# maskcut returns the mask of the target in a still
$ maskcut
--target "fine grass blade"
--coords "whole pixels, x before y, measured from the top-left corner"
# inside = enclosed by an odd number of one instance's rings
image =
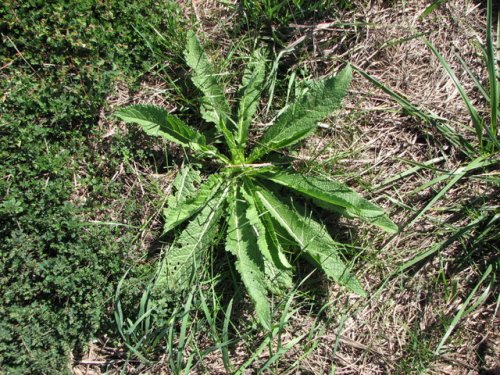
[[[481,147],[482,149],[483,129],[484,124],[472,102],[466,92],[464,88],[447,62],[441,54],[437,50],[433,44],[423,37],[422,39],[428,47],[436,57],[452,81],[458,91],[468,110],[471,119],[475,129],[477,138]]]
[[[219,156],[216,148],[206,144],[206,140],[204,136],[186,124],[177,117],[172,115],[164,109],[149,105],[132,105],[116,111],[116,116],[125,122],[138,124],[149,136],[159,136],[167,140],[178,144],[184,147],[213,156]]]
[[[490,161],[481,156],[470,162],[467,166],[458,168],[451,176],[453,176],[449,182],[422,208],[408,223],[403,226],[408,229],[411,226],[440,199],[461,179],[469,172],[472,170],[485,167],[495,163],[495,161]]]
[[[436,121],[445,121],[447,120],[433,113],[425,111],[419,108],[412,103],[405,97],[403,95],[396,92],[381,82],[371,75],[356,66],[352,66],[353,70],[360,74],[369,81],[376,87],[380,89],[390,96],[394,100],[410,115],[418,118],[425,122],[432,123]]]
[[[192,81],[204,95],[202,100],[201,111],[202,116],[206,121],[214,123],[216,127],[224,137],[230,149],[234,149],[235,145],[235,141],[232,132],[236,130],[230,118],[231,111],[223,90],[219,85],[218,80],[213,68],[206,55],[194,31],[190,30],[187,36],[187,44],[184,52],[186,62],[192,70]]]
[[[471,292],[467,298],[462,304],[462,306],[451,322],[445,334],[436,348],[434,352],[435,355],[439,355],[444,345],[455,328],[461,319],[466,315],[473,310],[487,298],[493,285],[494,280],[490,283],[486,289],[478,299],[471,307],[467,308],[481,285],[491,273],[493,269],[492,265],[490,264],[484,273],[479,281]]]
[[[310,218],[304,216],[295,210],[291,209],[277,198],[271,192],[264,188],[257,189],[257,196],[273,218],[285,229],[289,236],[294,240],[308,260],[323,271],[329,277],[340,284],[345,286],[355,293],[361,296],[366,296],[364,289],[356,278],[351,275],[338,253],[342,246],[333,240],[322,225]]]
[[[299,192],[322,202],[342,208],[348,216],[359,218],[379,227],[390,233],[398,233],[398,227],[388,218],[383,209],[365,199],[344,184],[334,181],[322,178],[302,175],[285,171],[280,171],[276,172],[268,172],[258,175],[262,177]]]
[[[224,317],[222,335],[224,343],[229,343],[229,325],[231,318],[233,299],[231,299],[228,304],[225,312]],[[233,367],[230,360],[228,346],[227,344],[221,346],[222,358],[225,369],[228,373],[233,373]]]
[[[497,46],[495,47],[492,36],[493,22],[493,7],[492,0],[487,0],[487,19],[486,42],[486,59],[490,89],[490,113],[491,123],[489,129],[488,127],[489,142],[488,146],[491,148],[493,142],[494,149],[489,151],[493,152],[499,148],[499,142],[497,137],[498,131],[498,115],[500,100],[500,86],[498,82],[497,60],[499,56],[498,47],[498,40],[500,40],[500,22],[497,22]],[[500,21],[500,13],[497,19],[497,21]]]
[[[475,155],[476,153],[475,148],[463,136],[456,132],[453,128],[446,124],[447,120],[427,110],[424,110],[419,108],[408,100],[404,95],[398,93],[387,86],[368,73],[357,67],[353,66],[353,69],[367,79],[376,87],[380,89],[391,97],[395,101],[399,104],[408,115],[413,116],[436,127],[450,143],[459,148],[462,152],[468,156]]]
[[[251,162],[272,151],[295,144],[315,131],[318,122],[322,120],[332,112],[340,107],[343,98],[347,92],[352,76],[352,72],[349,65],[335,76],[315,83],[311,88],[307,95],[298,99],[266,130],[257,147],[254,149],[249,158]]]
[[[432,3],[423,11],[419,17],[419,19],[425,18],[440,6],[448,1],[449,0],[437,0]]]
[[[261,93],[263,89],[265,81],[266,65],[266,58],[263,52],[259,49],[254,52],[250,61],[247,65],[242,80],[242,84],[240,90],[240,98],[238,110],[238,124],[236,140],[238,144],[244,147],[248,139],[248,133],[250,124],[259,104]]]
[[[255,234],[247,216],[248,205],[241,194],[240,187],[236,186],[231,193],[229,200],[228,213],[229,213],[228,228],[226,244],[226,250],[231,253],[237,258],[236,267],[254,305],[258,320],[263,327],[268,330],[271,329],[271,308],[267,297],[265,267],[263,256],[255,239]]]
[[[482,84],[480,82],[476,75],[475,75],[467,64],[459,54],[454,54],[455,58],[459,61],[463,68],[467,73],[471,79],[474,83],[476,87],[482,95],[488,104],[489,102],[490,104],[490,98],[489,94]]]

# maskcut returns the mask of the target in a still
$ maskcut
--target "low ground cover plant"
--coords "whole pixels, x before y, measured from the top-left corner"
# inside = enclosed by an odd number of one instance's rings
[[[184,38],[181,14],[176,2],[156,2],[86,1],[23,1],[8,0],[0,2],[0,300],[0,373],[5,374],[62,374],[71,372],[68,362],[73,352],[75,361],[97,335],[114,328],[109,322],[113,292],[125,268],[132,263],[133,235],[122,227],[89,223],[91,219],[112,220],[108,212],[117,212],[116,206],[121,200],[130,224],[134,225],[145,204],[137,199],[125,199],[123,181],[109,181],[127,155],[137,163],[152,156],[143,154],[132,135],[101,138],[106,130],[99,122],[100,113],[109,105],[108,96],[114,92],[118,80],[136,86],[145,71],[152,75],[155,62],[152,52],[161,51],[161,60],[165,61],[163,42],[156,30],[169,39],[169,57],[175,53],[175,43]],[[123,297],[125,305],[133,304],[135,300]]]
[[[333,239],[325,227],[311,216],[311,212],[290,195],[297,192],[324,209],[366,221],[391,233],[397,232],[397,227],[378,206],[366,200],[343,183],[323,178],[298,174],[288,166],[265,159],[275,151],[295,145],[315,131],[318,123],[339,107],[351,81],[351,68],[347,66],[335,76],[314,82],[307,93],[290,104],[264,132],[252,149],[248,149],[250,125],[258,107],[266,79],[266,59],[263,50],[255,50],[243,76],[237,108],[231,108],[218,82],[216,74],[194,32],[189,32],[185,52],[186,62],[192,70],[192,81],[203,94],[201,113],[204,120],[215,125],[218,136],[213,142],[208,142],[206,136],[166,110],[154,106],[134,105],[118,110],[116,115],[124,121],[140,125],[147,134],[160,137],[189,149],[199,157],[217,166],[217,171],[200,183],[200,172],[189,166],[182,170],[174,182],[176,193],[168,198],[168,206],[164,212],[165,222],[164,233],[180,228],[176,237],[165,253],[156,286],[166,291],[179,292],[188,288],[199,266],[204,260],[220,229],[225,232],[225,249],[235,257],[237,269],[255,307],[258,320],[264,327],[270,328],[272,314],[268,296],[269,292],[276,293],[292,285],[292,261],[301,255],[333,280],[360,295],[366,295],[362,285],[350,272],[343,259],[342,251],[344,246]],[[280,193],[283,187],[288,189],[285,194]]]

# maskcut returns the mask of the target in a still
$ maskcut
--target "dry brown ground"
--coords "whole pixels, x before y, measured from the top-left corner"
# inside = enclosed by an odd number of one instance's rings
[[[463,256],[464,248],[455,243],[414,273],[391,279],[377,296],[368,301],[350,300],[333,286],[328,286],[331,307],[328,311],[329,319],[321,334],[313,338],[316,349],[301,359],[301,364],[291,373],[304,374],[324,374],[336,367],[336,374],[373,374],[418,373],[419,361],[425,363],[429,374],[485,374],[500,366],[499,352],[500,344],[496,299],[489,299],[462,320],[447,343],[445,353],[429,361],[428,350],[434,350],[444,332],[442,320],[456,314],[478,276],[478,270],[470,266],[459,268],[455,262]],[[416,103],[452,121],[454,125],[467,122],[467,111],[451,81],[416,33],[431,31],[428,37],[456,70],[461,81],[470,92],[474,92],[472,84],[453,56],[455,49],[480,75],[485,76],[474,41],[484,40],[485,10],[476,2],[452,0],[423,20],[417,18],[429,2],[418,0],[400,2],[356,1],[355,10],[333,15],[324,14],[324,20],[318,24],[295,25],[289,43],[300,40],[296,53],[302,57],[296,63],[296,67],[305,66],[318,76],[336,71],[346,60],[364,69]],[[431,178],[433,172],[425,171],[400,180],[396,184],[377,188],[384,180],[409,168],[409,161],[421,163],[440,157],[436,165],[443,169],[454,170],[460,163],[458,152],[444,141],[437,131],[403,114],[395,103],[356,73],[343,112],[332,117],[328,127],[304,144],[299,157],[307,164],[313,159],[328,173],[339,173],[353,186],[373,186],[372,198],[385,207],[397,224],[404,224],[412,213],[412,208],[419,208],[434,193],[429,188],[414,195],[413,191]],[[359,265],[358,272],[367,288],[372,290],[390,275],[398,265],[427,249],[441,239],[435,224],[437,220],[446,220],[450,215],[436,210],[428,213],[433,219],[423,218],[397,236],[391,238],[362,224],[345,224],[353,230],[355,244],[366,251],[369,262]],[[192,6],[185,5],[187,12],[193,12],[207,38],[220,46],[221,55],[232,45],[227,32],[237,20],[227,6],[218,1],[194,0]],[[139,97],[131,98],[122,87],[110,101],[114,106],[131,102],[152,102],[166,106],[160,85],[148,83]],[[438,205],[445,207],[462,203],[472,195],[493,193],[491,187],[469,181],[451,191]],[[79,374],[100,373],[92,362],[109,361],[110,355],[102,344],[95,346],[84,361],[74,371]],[[308,331],[313,323],[312,316],[298,312],[291,319],[283,338],[284,342]],[[205,359],[200,373],[224,373],[220,352],[216,352]],[[285,369],[304,353],[300,343],[281,360],[280,369]],[[232,363],[241,365],[248,357],[249,351],[241,344],[232,349]],[[167,373],[163,365],[140,369],[132,363],[127,371],[131,373]],[[443,288],[440,277],[446,277],[449,284],[456,286],[457,293],[448,293]],[[255,373],[269,354],[265,352],[247,373]],[[117,124],[103,121],[111,137]],[[407,207],[398,207],[393,201],[403,202]],[[340,326],[340,320],[346,313],[349,317]],[[345,26],[358,22],[365,26]]]

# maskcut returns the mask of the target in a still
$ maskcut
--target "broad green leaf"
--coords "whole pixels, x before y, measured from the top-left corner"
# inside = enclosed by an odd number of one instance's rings
[[[268,128],[259,142],[259,144],[250,155],[250,161],[254,161],[263,155],[278,149],[295,144],[315,131],[318,122],[322,120],[332,112],[340,107],[343,98],[347,92],[352,76],[352,72],[350,66],[346,66],[337,76],[316,82],[305,96],[297,100],[277,119],[275,123]]]
[[[201,185],[197,193],[193,195],[189,198],[177,203],[168,206],[163,212],[165,219],[163,234],[171,230],[203,209],[207,203],[219,190],[222,184],[222,180],[219,175],[213,174],[208,178],[206,182]]]
[[[250,180],[246,178],[245,185],[246,196],[249,195],[247,199],[251,207],[255,206],[257,213],[259,223],[255,223],[258,227],[262,226],[260,232],[265,233],[265,237],[268,250],[264,249],[263,253],[267,258],[275,264],[278,269],[284,270],[292,268],[285,255],[283,249],[279,240],[278,235],[271,217],[263,206],[260,201],[255,195],[255,184]]]
[[[134,123],[140,125],[146,134],[153,136],[160,136],[167,140],[188,148],[214,156],[218,153],[214,146],[206,145],[205,137],[200,133],[186,124],[177,117],[172,115],[164,109],[149,105],[132,105],[116,111],[116,116],[122,120],[129,123]]]
[[[267,289],[276,294],[281,294],[284,289],[292,288],[292,279],[289,271],[283,263],[280,255],[284,258],[280,248],[272,241],[268,242],[271,237],[267,234],[273,228],[266,227],[261,219],[253,193],[250,189],[242,188],[243,197],[246,201],[248,207],[246,217],[253,230],[256,237],[258,247],[264,258],[264,263]],[[285,263],[289,265],[285,257]]]
[[[261,93],[264,86],[266,67],[266,59],[261,50],[256,50],[253,55],[250,61],[247,65],[242,80],[242,85],[240,89],[240,98],[238,110],[238,123],[237,136],[236,138],[239,145],[245,145],[248,138],[249,127],[257,109],[259,102]]]
[[[194,276],[204,257],[206,251],[212,243],[217,233],[217,224],[223,213],[223,206],[227,195],[227,191],[223,191],[211,199],[186,227],[174,241],[164,256],[161,269],[155,285],[158,288],[173,292],[177,292],[189,288],[191,281]]]
[[[177,175],[172,184],[172,185],[175,190],[175,194],[171,194],[168,199],[168,203],[169,207],[174,207],[183,202],[195,194],[197,190],[197,186],[201,181],[200,172],[192,169],[189,165],[187,166],[183,166],[180,171]]]
[[[366,294],[363,288],[354,276],[351,275],[338,253],[342,245],[333,240],[322,225],[315,221],[311,218],[304,216],[283,203],[270,192],[266,189],[259,189],[256,194],[270,214],[286,231],[294,240],[308,260],[321,269],[328,276],[340,284],[345,286],[358,295],[365,296]]]
[[[184,52],[187,65],[192,69],[192,81],[204,95],[202,101],[201,112],[202,116],[206,121],[214,123],[218,130],[223,134],[228,145],[232,150],[235,146],[235,142],[231,131],[235,131],[235,127],[230,117],[231,111],[223,90],[219,85],[216,74],[203,49],[194,31],[190,30],[187,36],[187,41],[186,48]]]
[[[276,172],[267,172],[259,175],[259,176],[292,189],[320,201],[343,208],[346,214],[350,216],[359,218],[379,227],[390,233],[398,233],[398,227],[388,218],[383,209],[363,198],[354,191],[342,183],[322,178],[302,175],[285,171],[280,171]],[[320,205],[323,207],[328,208],[328,206]]]
[[[257,316],[259,321],[265,328],[270,329],[271,325],[271,315],[269,302],[267,298],[265,268],[263,256],[255,238],[255,233],[252,226],[247,219],[247,211],[248,205],[242,196],[238,186],[233,189],[229,203],[229,210],[228,230],[226,244],[226,249],[236,257],[236,267],[256,309]]]

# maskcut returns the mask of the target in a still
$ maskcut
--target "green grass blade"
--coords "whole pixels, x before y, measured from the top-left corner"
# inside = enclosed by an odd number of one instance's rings
[[[360,68],[353,66],[353,69],[367,79],[376,87],[380,89],[387,94],[402,107],[406,113],[434,126],[443,134],[450,143],[454,145],[467,155],[470,156],[477,154],[474,148],[466,139],[445,123],[447,120],[427,110],[421,109],[412,103],[403,95],[396,92]]]
[[[347,91],[353,74],[349,65],[340,72],[336,76],[317,82],[305,96],[297,100],[266,130],[257,147],[254,149],[249,158],[251,162],[272,151],[295,144],[315,131],[318,122],[322,120],[326,117],[333,111],[341,106],[341,102]]]
[[[460,320],[465,316],[467,312],[467,307],[481,285],[486,279],[492,271],[493,269],[492,265],[489,265],[479,281],[463,303],[461,308],[455,316],[449,326],[445,334],[436,348],[434,352],[435,355],[439,355],[444,345]],[[483,294],[480,298],[480,301],[484,301],[488,294],[490,290],[491,284],[490,285]]]
[[[359,218],[379,227],[390,233],[398,233],[398,227],[388,218],[383,209],[363,198],[358,194],[347,186],[339,182],[317,177],[305,176],[298,174],[285,171],[280,171],[276,172],[268,172],[258,175],[262,177],[289,188],[320,201],[345,209],[347,215]]]
[[[431,200],[414,216],[408,223],[403,226],[408,229],[411,226],[440,199],[461,179],[470,171],[474,169],[481,168],[491,164],[491,162],[487,160],[484,160],[484,157],[478,157],[467,165],[468,166],[458,168],[453,174],[452,178]]]
[[[340,284],[345,286],[358,295],[365,296],[366,294],[363,288],[356,278],[351,275],[338,253],[343,246],[333,240],[322,225],[310,218],[304,216],[284,204],[269,191],[266,189],[262,188],[257,190],[257,196],[273,218],[279,223],[294,240],[308,260],[316,266],[323,270],[326,275]]]
[[[258,370],[257,374],[265,374],[269,373],[269,367],[277,362],[288,352],[297,346],[307,335],[307,333],[303,334],[293,338],[288,342],[284,345],[280,346],[280,347]]]
[[[193,288],[190,292],[187,299],[186,303],[184,305],[184,310],[182,316],[177,346],[177,356],[176,360],[177,370],[181,370],[183,367],[183,360],[185,352],[184,350],[186,346],[187,342],[187,334],[189,323],[190,313],[195,289]]]
[[[487,0],[487,18],[486,41],[487,67],[490,87],[490,111],[491,123],[488,131],[490,140],[494,140],[496,144],[495,146],[498,146],[497,134],[499,104],[500,99],[497,66],[497,53],[495,53],[496,49],[494,44],[492,35],[493,23],[493,5],[491,0]],[[500,25],[499,23],[497,33],[497,38],[500,38],[499,34],[500,30]],[[500,14],[497,19],[500,21]]]
[[[454,84],[466,106],[469,112],[470,117],[475,129],[477,138],[482,148],[483,130],[483,122],[478,113],[472,102],[466,92],[464,88],[447,62],[441,54],[437,50],[433,44],[429,42],[426,38],[422,38],[425,43],[432,52],[436,57]],[[490,97],[491,100],[491,94]]]
[[[268,330],[271,329],[271,308],[267,297],[265,267],[263,256],[255,239],[255,234],[251,225],[247,217],[248,204],[242,195],[239,186],[235,186],[230,196],[228,210],[229,214],[227,240],[226,241],[226,250],[231,253],[236,257],[236,268],[238,271],[249,295],[254,305],[258,320],[263,327]]]
[[[476,87],[482,95],[487,102],[490,103],[490,97],[488,93],[484,87],[480,82],[479,80],[467,64],[460,55],[456,54],[454,54],[454,55],[458,60],[461,64],[463,68],[467,73],[471,79],[474,83]]]
[[[380,89],[390,96],[394,100],[406,111],[409,115],[414,116],[426,122],[432,123],[436,121],[444,121],[447,120],[433,113],[423,110],[419,108],[408,100],[407,98],[393,90],[386,85],[381,82],[371,75],[356,66],[352,66],[353,70],[360,74],[369,81],[376,87]]]
[[[419,19],[425,18],[440,6],[448,1],[449,0],[437,0],[432,3],[423,11],[419,17]]]
[[[233,303],[233,299],[231,299],[228,304],[225,313],[223,324],[222,336],[225,344],[229,342],[229,324],[231,320],[232,307]],[[229,355],[228,344],[221,346],[222,357],[223,363],[227,373],[233,373],[233,367],[230,360]]]
[[[416,173],[422,169],[426,169],[428,167],[446,160],[444,157],[439,157],[421,163],[417,163],[413,161],[403,160],[407,163],[414,166],[402,172],[389,177],[384,180],[379,184],[373,187],[374,190],[379,190],[384,189],[388,186],[390,186],[394,183],[404,178],[412,175]],[[435,167],[430,167],[431,170]]]

